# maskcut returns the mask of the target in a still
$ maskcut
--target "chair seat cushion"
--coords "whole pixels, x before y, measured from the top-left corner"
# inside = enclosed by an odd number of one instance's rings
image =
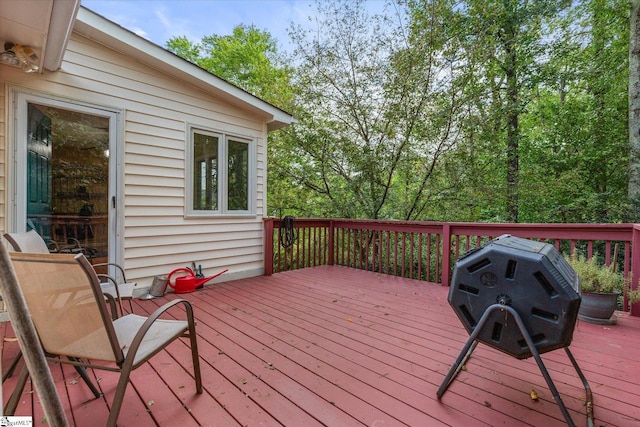
[[[173,320],[157,319],[150,328],[144,338],[136,354],[134,361],[134,368],[145,361],[163,348],[165,344],[184,334],[188,329],[188,321],[183,321]],[[134,337],[147,318],[134,314],[128,314],[113,321],[116,334],[125,356],[127,355]]]

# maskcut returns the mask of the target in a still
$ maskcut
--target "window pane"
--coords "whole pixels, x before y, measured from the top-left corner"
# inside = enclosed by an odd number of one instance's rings
[[[229,140],[228,145],[228,210],[248,210],[249,166],[249,144],[233,140]]]
[[[202,134],[194,133],[194,139],[193,156],[194,162],[193,167],[194,175],[193,184],[194,182],[193,207],[194,210],[218,210],[218,199],[217,195],[218,183],[218,137]]]

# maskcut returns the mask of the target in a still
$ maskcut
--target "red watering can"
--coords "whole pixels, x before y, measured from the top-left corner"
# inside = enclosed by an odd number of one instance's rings
[[[201,288],[205,283],[222,274],[228,271],[228,268],[210,277],[196,278],[193,271],[188,268],[178,268],[169,273],[168,278],[168,285],[174,289],[176,294],[189,293]],[[177,275],[173,281],[172,279],[174,275]]]

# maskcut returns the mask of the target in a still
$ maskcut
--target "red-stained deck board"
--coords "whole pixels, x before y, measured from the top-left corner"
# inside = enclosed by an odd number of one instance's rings
[[[413,425],[417,422],[435,422],[431,414],[417,413],[417,420],[406,420],[420,406],[425,398],[433,398],[424,395],[424,385],[417,384],[417,376],[404,375],[394,380],[395,364],[404,362],[400,360],[390,361],[389,365],[380,363],[364,354],[378,349],[369,346],[356,350],[361,344],[356,340],[351,340],[348,335],[348,328],[352,323],[346,317],[338,321],[345,325],[343,330],[335,325],[325,329],[310,320],[315,318],[316,322],[321,321],[309,306],[302,312],[292,306],[287,310],[298,313],[299,317],[283,314],[288,305],[269,300],[266,295],[259,303],[251,303],[255,308],[262,304],[271,304],[264,307],[264,313],[254,312],[259,322],[263,321],[264,327],[272,330],[281,331],[289,337],[289,343],[300,349],[304,349],[306,354],[312,354],[315,359],[298,358],[302,366],[311,366],[315,364],[324,367],[323,376],[337,383],[342,380],[344,389],[362,397],[367,396],[365,400],[376,403],[378,408],[384,410],[392,416]],[[331,360],[331,366],[338,372],[327,371],[325,360]],[[250,301],[236,295],[235,300],[239,304]],[[310,331],[314,340],[310,341],[305,337]],[[466,420],[462,415],[458,421],[462,422]],[[403,406],[411,405],[409,411]],[[322,334],[335,336],[327,338]],[[407,362],[407,369],[413,368]],[[269,313],[274,313],[271,319]],[[380,402],[375,402],[376,397]],[[404,415],[401,411],[408,412]],[[279,314],[280,320],[275,313]]]
[[[395,397],[420,407],[423,399],[435,399],[435,393],[423,394],[428,390],[432,391],[438,385],[443,375],[437,375],[437,382],[432,382],[431,386],[417,381],[420,374],[421,364],[433,364],[433,360],[440,355],[436,351],[431,356],[417,353],[405,355],[401,358],[395,357],[393,353],[397,346],[386,346],[387,352],[383,351],[378,357],[384,359],[384,364],[378,364],[383,370],[376,373],[370,377],[371,384],[377,386]],[[355,371],[365,372],[376,365],[376,360],[368,357],[364,352],[378,351],[385,345],[384,341],[375,342],[380,337],[365,337],[364,339],[370,342],[370,346],[361,344],[362,337],[370,334],[371,323],[367,325],[360,337],[356,334],[355,329],[363,329],[363,325],[358,325],[358,321],[370,322],[359,315],[357,320],[346,321],[346,317],[338,319],[335,324],[320,330],[320,332],[314,331],[314,335],[322,334],[323,329],[330,334],[334,331],[340,332],[338,340],[347,341],[347,346],[327,340],[322,344],[318,343],[318,348],[334,348],[342,352],[348,351],[350,347],[364,346],[361,354],[353,354],[345,358],[363,361],[367,368],[356,365]],[[285,319],[280,327],[287,329],[289,325],[305,323],[305,319],[319,319],[325,316],[322,311],[314,310],[310,305],[300,309],[300,318],[296,320]],[[474,421],[477,423],[483,421],[494,425],[500,421],[500,415],[495,414],[495,410],[486,409],[484,414],[475,414],[481,418]],[[269,299],[273,312],[279,312],[283,308],[278,308],[277,296],[272,300],[265,295],[260,301],[266,304]],[[405,373],[395,369],[395,366],[403,363],[408,366]],[[410,394],[402,395],[402,389],[399,384],[411,387]],[[449,357],[441,366],[444,373],[453,357]],[[333,354],[329,353],[321,356],[321,359],[332,359],[337,360]],[[287,333],[296,336],[302,336],[300,332],[296,333],[288,328]],[[344,372],[353,372],[354,368],[346,367]],[[462,398],[459,407],[464,408],[464,398]],[[501,398],[495,396],[493,406],[497,406],[495,400]],[[287,298],[287,302],[293,302],[294,298]],[[513,420],[504,419],[505,424]],[[330,317],[326,322],[333,321]],[[263,294],[269,293],[263,289]],[[527,414],[530,420],[532,414]],[[295,345],[300,348],[300,343]],[[393,389],[394,381],[397,381]],[[264,311],[269,312],[270,308]],[[394,380],[394,376],[399,377]],[[528,396],[528,391],[524,394]]]
[[[165,356],[166,361],[161,363],[165,366],[163,374],[169,374],[169,379],[174,381],[178,379],[178,375],[189,381],[176,386],[186,400],[185,405],[199,425],[232,425],[236,423],[243,425],[278,425],[277,421],[266,412],[253,403],[235,383],[221,374],[219,367],[221,360],[226,372],[232,372],[231,376],[240,383],[243,378],[249,378],[246,372],[241,372],[225,365],[223,360],[228,359],[210,342],[215,334],[211,331],[207,331],[207,325],[198,320],[197,332],[208,338],[199,340],[198,345],[202,378],[205,391],[202,396],[194,396],[195,384],[191,375],[192,371],[191,352],[187,345],[172,346],[166,351],[171,358]],[[158,307],[148,302],[142,307],[146,311],[151,311]],[[163,417],[159,416],[158,420],[160,424],[174,421],[171,417]],[[188,373],[179,371],[182,366],[187,366]],[[168,366],[174,366],[173,373],[169,373]],[[157,299],[156,303],[165,301]]]
[[[199,425],[192,415],[182,407],[182,398],[195,393],[195,384],[191,377],[187,376],[184,368],[175,362],[165,351],[155,357],[148,363],[141,366],[133,372],[132,387],[146,406],[145,408],[155,420],[170,420],[181,426],[195,426]],[[173,393],[185,394],[184,396],[177,396]]]
[[[264,333],[251,324],[244,322],[235,315],[241,310],[228,306],[223,310],[212,305],[208,309],[205,316],[206,322],[212,322],[215,328],[232,341],[235,345],[240,346],[242,350],[234,346],[230,348],[222,347],[224,353],[235,359],[241,353],[249,352],[253,357],[248,367],[254,374],[262,379],[266,375],[270,375],[277,371],[279,377],[283,380],[287,377],[288,381],[283,381],[287,387],[281,394],[297,401],[296,394],[308,395],[310,399],[302,402],[305,411],[317,417],[325,417],[325,413],[349,403],[358,408],[358,418],[364,418],[365,425],[370,416],[383,416],[376,408],[347,393],[325,379],[319,374],[307,369],[301,369],[285,355],[272,348],[280,341],[277,337]],[[320,395],[325,399],[310,396],[304,388],[311,390]],[[341,417],[343,421],[353,423],[348,417]],[[295,352],[295,347],[288,350]]]
[[[178,340],[133,373],[118,425],[153,426],[190,425],[221,426],[247,425],[412,426],[562,426],[566,423],[533,359],[518,360],[481,343],[440,402],[435,392],[469,336],[447,302],[447,289],[432,284],[346,268],[324,266],[212,285],[196,292],[147,301],[134,301],[137,314],[148,314],[169,299],[183,297],[193,302],[196,318],[204,394],[196,395],[188,340]],[[640,425],[640,319],[621,314],[616,326],[601,326],[577,322],[571,349],[593,390],[597,426],[621,426]],[[84,426],[104,425],[118,375],[95,370],[105,396],[95,400],[71,366],[50,365],[71,425]],[[541,355],[576,425],[585,425],[584,390],[563,349]],[[16,350],[16,343],[4,342],[2,360],[6,368]],[[31,414],[31,396],[28,387],[18,409],[18,414]],[[15,381],[16,374],[3,385],[6,400]],[[43,411],[35,395],[34,418],[41,419]],[[528,395],[533,388],[541,398],[535,403]],[[181,305],[170,315],[183,316]]]
[[[546,385],[541,376],[537,366],[532,360],[521,361],[505,356],[493,349],[489,349],[483,350],[481,345],[468,365],[470,369],[475,369],[482,368],[482,364],[476,366],[473,361],[479,356],[483,356],[488,358],[486,365],[490,366],[491,360],[495,361],[496,368],[495,372],[499,372],[501,377],[505,375],[511,374],[512,378],[508,379],[496,378],[493,381],[499,380],[498,385],[505,383],[510,384],[516,383],[521,379],[527,379],[532,381],[532,385],[539,391],[541,395],[547,395],[551,405],[547,408],[550,415],[559,417],[560,414],[552,399]],[[434,326],[433,332],[429,331],[430,337],[437,345],[444,346],[444,348],[454,350],[450,355],[451,361],[462,346],[467,337],[466,335],[460,335],[459,331],[461,328],[455,316],[451,316],[450,308],[445,304],[438,307],[427,307],[417,299],[418,305],[406,311],[414,319],[414,323],[422,323],[421,313],[434,311],[438,311],[439,307],[448,310],[448,314],[440,310],[439,315],[444,318],[451,317],[456,321],[454,322],[441,323]],[[571,411],[572,406],[579,414],[583,412],[582,402],[584,398],[584,392],[581,384],[577,379],[575,374],[563,350],[548,353],[543,356],[544,359],[559,360],[563,360],[563,364],[553,376],[562,395]],[[564,378],[570,384],[576,384],[572,390],[575,399],[572,405],[569,401],[570,397],[562,394],[568,391],[562,388],[562,384],[558,384],[558,379],[562,380]],[[597,328],[601,331],[606,332],[612,328],[597,327],[580,321],[576,329],[587,328]],[[611,402],[606,398],[602,400],[604,408],[599,415],[604,415],[613,403],[614,407],[621,402]],[[330,289],[331,293],[342,296],[346,293],[354,294],[353,287],[348,287],[343,290]],[[633,393],[637,395],[637,386],[635,383],[635,377],[631,377],[632,383],[626,383],[634,388]],[[521,387],[525,390],[519,392],[518,397],[528,396],[528,387]],[[356,304],[355,299],[352,299],[345,305],[351,309]],[[633,370],[637,363],[631,363],[624,368],[628,371]],[[356,294],[360,299],[365,294],[360,288]],[[630,348],[637,346],[638,338],[636,335],[635,341],[631,343]],[[580,354],[581,348],[574,349],[574,354]],[[533,408],[539,410],[541,405],[537,402]],[[619,348],[621,344],[615,344],[610,342],[609,344]],[[443,400],[447,399],[452,390],[450,389]],[[493,403],[492,407],[495,407],[495,401],[488,399],[489,403]],[[598,369],[606,368],[607,365],[601,364]],[[525,415],[526,419],[530,421],[530,415]],[[380,296],[374,298],[374,301],[379,301]],[[377,292],[367,290],[366,294]],[[610,364],[612,360],[608,359],[605,363]],[[528,377],[523,377],[523,373],[527,373]],[[323,289],[326,289],[327,284],[323,284]],[[489,380],[492,376],[484,376]],[[521,399],[516,401],[522,405]],[[465,377],[462,373],[459,379]],[[626,330],[622,326],[619,330]],[[503,391],[500,395],[506,396]],[[459,333],[454,333],[456,328]],[[574,418],[579,419],[574,413]],[[376,290],[382,288],[376,286]],[[635,417],[638,417],[634,410]],[[443,330],[446,335],[442,335]],[[611,357],[608,353],[606,357]],[[475,378],[470,375],[470,379]],[[490,370],[487,374],[491,375]],[[583,343],[577,343],[578,346]],[[586,363],[590,360],[587,358]],[[585,360],[581,363],[585,364]],[[477,375],[476,371],[473,375]],[[457,341],[457,344],[452,341]],[[447,371],[442,371],[443,374]],[[529,405],[532,403],[528,401]]]
[[[418,379],[423,375],[430,376],[430,373],[422,374],[420,360],[425,364],[432,363],[437,354],[431,355],[414,355],[414,360],[393,356],[395,346],[389,346],[386,351],[379,351],[383,345],[374,342],[371,346],[361,343],[362,338],[357,336],[350,328],[358,328],[354,321],[349,322],[342,318],[338,322],[339,326],[333,325],[326,328],[317,325],[325,315],[321,312],[317,313],[310,307],[305,307],[304,311],[299,312],[299,318],[292,317],[279,320],[270,320],[271,327],[282,328],[288,335],[298,338],[294,343],[297,348],[313,347],[317,357],[322,360],[335,360],[334,365],[343,372],[368,383],[372,387],[378,388],[394,398],[412,405],[416,408],[423,406],[423,399],[435,399],[435,394],[426,392],[439,384],[443,375],[437,375],[437,381],[432,381],[431,385]],[[266,296],[251,306],[258,307],[260,303],[270,304],[264,309],[265,313],[286,310],[284,306],[280,307],[276,297],[273,301]],[[480,415],[480,419],[468,419],[465,421],[477,423],[483,421],[494,425],[501,417],[488,408],[484,417]],[[302,337],[311,330],[316,338],[316,342],[311,345]],[[339,342],[323,337],[323,333],[330,336],[334,331],[339,332]],[[380,353],[375,358],[370,356],[372,351]],[[406,365],[404,371],[395,367],[403,364]],[[395,406],[401,406],[396,402],[390,405],[393,411]],[[448,365],[442,364],[445,374]],[[460,417],[458,422],[462,423],[465,417]],[[425,422],[424,415],[418,421]],[[307,320],[316,318],[316,323]],[[464,405],[464,397],[459,402]],[[244,302],[238,299],[239,305]],[[512,420],[504,419],[505,423]],[[446,363],[451,362],[450,357]],[[557,411],[554,405],[553,411]],[[431,416],[437,415],[431,412]]]
[[[270,319],[247,313],[240,309],[235,310],[231,309],[239,322],[244,322],[254,331],[247,331],[256,336],[261,336],[263,345],[268,345],[275,351],[274,360],[282,360],[286,365],[279,363],[275,367],[293,378],[307,376],[309,371],[321,375],[324,380],[338,387],[334,390],[328,389],[326,393],[338,393],[346,397],[340,398],[336,397],[335,406],[341,407],[346,398],[362,408],[362,403],[356,402],[354,398],[359,398],[372,405],[377,409],[382,410],[393,397],[390,396],[401,391],[397,388],[390,388],[387,393],[380,393],[377,388],[373,388],[367,385],[363,377],[369,375],[368,371],[359,371],[356,364],[340,370],[335,361],[330,364],[323,361],[323,356],[331,357],[331,355],[323,354],[317,355],[312,353],[322,352],[322,348],[315,346],[313,342],[297,339],[287,330],[270,324]],[[414,408],[406,404],[401,400],[395,400],[391,409],[397,415],[389,414],[397,419],[408,418],[412,416],[416,416]],[[369,420],[362,419],[366,423],[389,418],[377,411],[372,411],[372,417],[381,417]],[[227,307],[235,307],[234,300],[227,300],[223,297],[218,299],[231,304]],[[320,393],[325,392],[321,387],[311,389]],[[418,415],[420,420],[425,420],[423,413]],[[345,360],[337,360],[338,364],[344,364]],[[375,376],[379,381],[386,382],[379,376]],[[408,420],[407,424],[411,425],[415,423]],[[431,419],[432,423],[438,421]],[[326,397],[331,398],[331,394]],[[361,398],[366,395],[366,399]]]

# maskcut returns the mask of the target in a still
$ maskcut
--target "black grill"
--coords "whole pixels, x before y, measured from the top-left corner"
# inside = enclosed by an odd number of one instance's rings
[[[569,426],[575,426],[541,358],[541,354],[560,348],[564,349],[585,387],[587,424],[593,426],[593,407],[590,387],[569,349],[581,301],[579,277],[553,245],[504,234],[479,249],[466,254],[455,263],[448,300],[470,336],[437,392],[438,399],[442,397],[471,355],[478,343],[482,343],[519,359],[534,357],[545,379]]]

